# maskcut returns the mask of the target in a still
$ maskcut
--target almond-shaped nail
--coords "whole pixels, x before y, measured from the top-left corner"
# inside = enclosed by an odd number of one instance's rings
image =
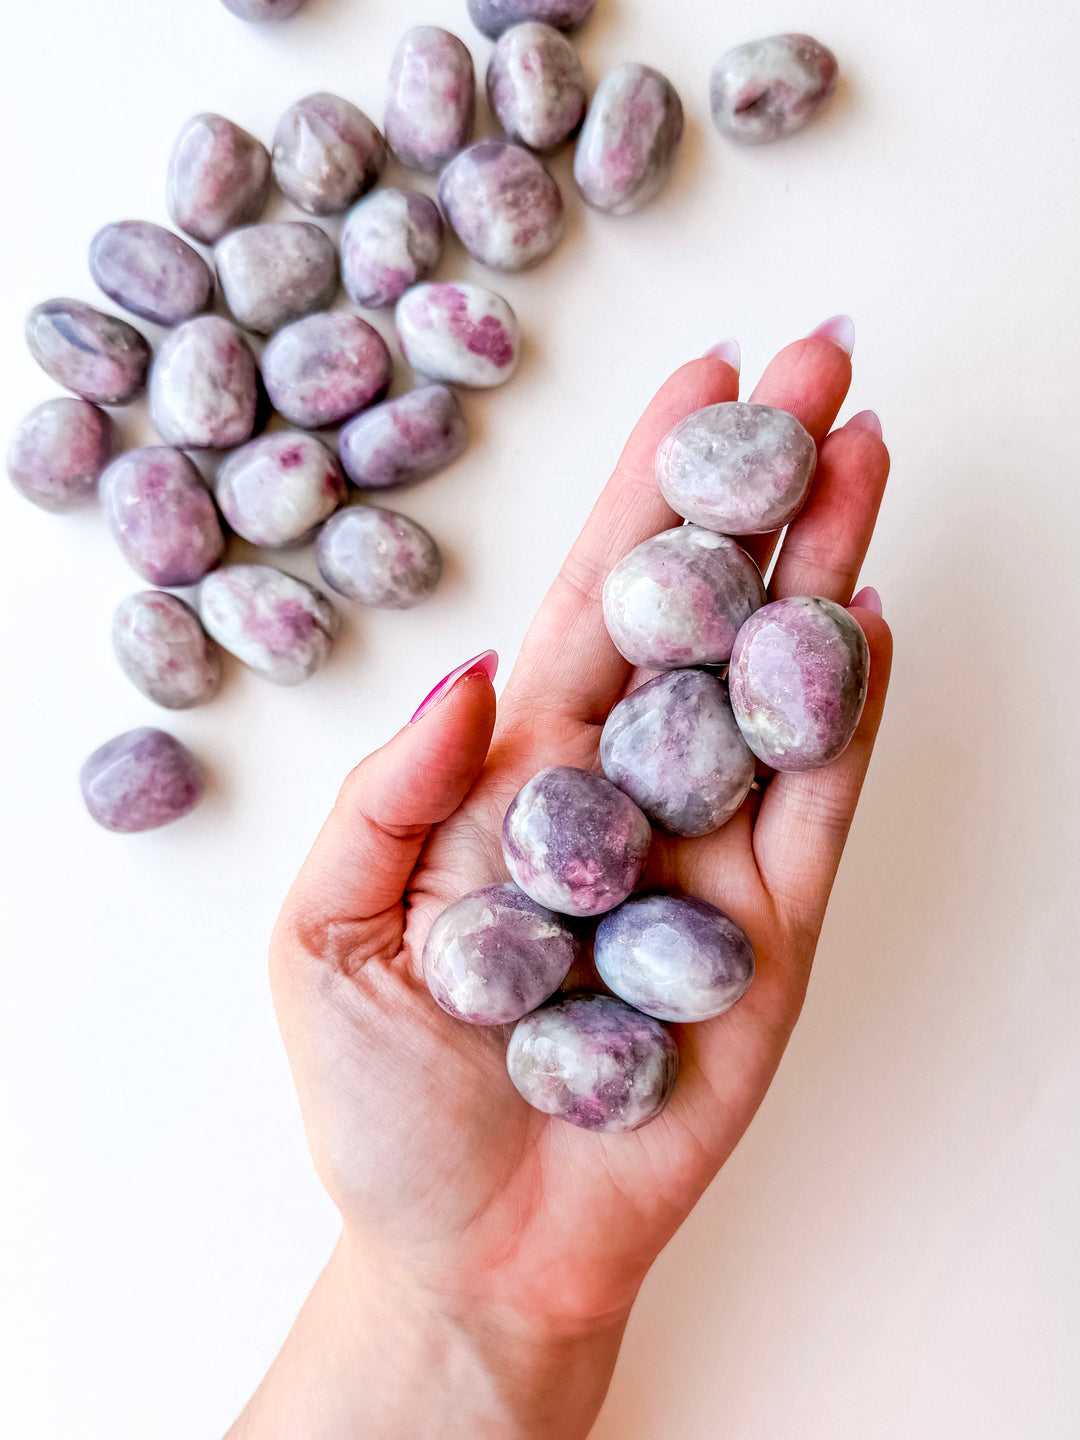
[[[852,355],[855,341],[855,329],[853,320],[848,315],[837,315],[825,321],[810,332],[808,338],[823,338],[835,344],[850,357]]]
[[[874,587],[865,587],[853,597],[849,608],[864,608],[879,616],[883,614],[881,597]]]
[[[874,410],[868,409],[856,414],[847,421],[844,428],[865,430],[873,434],[878,438],[882,438],[883,433],[880,419]]]
[[[712,346],[705,352],[706,356],[716,358],[726,363],[739,374],[741,370],[741,351],[738,342],[733,339],[726,339]]]
[[[490,681],[494,680],[498,665],[498,653],[493,650],[486,650],[454,669],[437,684],[421,703],[411,718],[410,724],[414,724],[443,700],[450,692],[459,680],[470,674],[479,673],[485,674]]]

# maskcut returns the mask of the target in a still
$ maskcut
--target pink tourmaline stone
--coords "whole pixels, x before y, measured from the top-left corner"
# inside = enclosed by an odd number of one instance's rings
[[[434,26],[419,26],[409,31],[400,42],[392,63],[384,128],[387,141],[399,162],[407,167],[434,173],[472,138],[475,114],[476,84],[472,58],[466,46],[453,34]]]
[[[710,94],[714,126],[730,139],[747,144],[764,143],[788,136],[811,122],[835,91],[839,69],[834,54],[809,35],[783,34],[741,45],[727,52],[717,62],[712,72]]]
[[[163,826],[188,814],[203,796],[203,783],[193,756],[177,739],[162,731],[147,727],[126,732],[103,745],[86,760],[79,773],[83,799],[92,818],[105,829],[122,833],[136,833]]]
[[[7,456],[8,475],[15,486],[26,498],[44,509],[57,512],[70,509],[95,495],[99,476],[111,457],[113,448],[113,424],[107,413],[87,401],[71,397],[57,397],[38,406],[20,421],[10,443]]]

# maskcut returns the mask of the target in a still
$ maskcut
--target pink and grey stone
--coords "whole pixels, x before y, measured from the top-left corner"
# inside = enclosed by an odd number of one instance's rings
[[[725,402],[706,407],[680,420],[660,443],[656,455],[656,475],[661,493],[675,512],[697,525],[729,535],[752,535],[778,530],[792,520],[805,502],[816,469],[817,453],[813,438],[793,415],[779,408],[741,402]]]
[[[856,620],[842,607],[828,599],[802,596],[778,600],[757,611],[741,628],[732,653],[728,679],[733,712],[749,747],[763,762],[781,771],[804,771],[824,767],[839,757],[850,743],[862,713],[868,685],[870,658],[866,639]]]
[[[174,737],[156,728],[144,727],[121,734],[97,749],[84,763],[80,772],[80,787],[89,814],[103,828],[118,833],[138,833],[163,826],[187,815],[203,796],[203,782],[196,762],[189,750]]]
[[[287,687],[299,684],[316,672],[328,659],[338,624],[336,612],[322,593],[299,579],[265,565],[228,565],[208,576],[200,587],[199,601],[203,624],[213,638],[240,661],[270,681]]]
[[[341,265],[344,288],[354,302],[363,308],[379,308],[393,304],[412,286],[425,280],[433,273],[442,252],[444,224],[436,202],[419,192],[384,188],[363,199],[348,213],[341,232]]]
[[[324,230],[310,222],[286,221],[250,226],[231,232],[218,243],[215,253],[220,284],[230,312],[243,329],[266,335],[311,313],[328,308],[338,291],[338,264],[335,246]]]
[[[594,13],[596,0],[468,0],[470,19],[487,38],[496,39],[511,27],[532,21],[541,22],[562,31],[571,31],[586,23]]]
[[[379,333],[361,317],[342,311],[313,314],[278,331],[266,347],[262,359],[262,375],[273,406],[292,424],[308,430],[335,425],[383,398],[389,386],[393,367],[389,350]]]
[[[662,670],[721,664],[728,660],[740,626],[766,601],[764,584],[755,562],[734,540],[697,526],[687,525],[650,537],[616,564],[603,588],[603,611],[609,634],[620,653],[633,665]]]
[[[507,810],[502,830],[503,855],[513,880],[536,902],[566,915],[585,916],[603,913],[624,901],[642,877],[653,835],[648,820],[635,803],[605,778],[569,766],[553,766],[540,771],[518,793]]]
[[[25,416],[14,431],[7,453],[7,472],[14,486],[27,498],[44,510],[59,512],[73,508],[96,495],[98,478],[112,456],[114,441],[113,423],[106,412],[85,400],[70,397],[59,397],[43,402]]]
[[[512,1034],[507,1051],[507,1067],[511,1081],[525,1100],[534,1108],[592,1132],[617,1133],[634,1131],[659,1116],[671,1094],[678,1075],[678,1050],[666,1025],[609,996],[582,992],[546,1006],[521,1020]]]
[[[89,269],[96,284],[112,300],[134,314],[169,328],[206,310],[212,297],[214,277],[204,258],[173,232],[151,222],[130,220],[111,223],[99,230],[90,244]]]
[[[562,238],[565,226],[564,207],[558,184],[535,155],[516,144],[490,139],[477,142],[451,160],[441,174],[438,190],[439,201],[453,230],[471,255],[489,267],[504,271],[519,271],[533,267],[550,254]]]
[[[540,1006],[558,990],[576,958],[577,941],[562,917],[530,900],[515,884],[492,884],[467,894],[444,910],[432,925],[423,953],[423,973],[430,992],[439,1005],[455,1018],[472,1024],[494,1026],[514,1023]]]
[[[134,449],[121,454],[105,469],[100,482],[101,502],[111,530],[128,562],[143,579],[156,586],[183,586],[195,584],[221,561],[225,543],[215,504],[192,460],[177,449],[161,446]]]
[[[124,673],[143,694],[166,709],[186,709],[209,702],[218,691],[222,675],[220,653],[204,630],[196,612],[179,597],[160,591],[143,591],[127,597],[115,611],[112,630],[113,650]]]
[[[151,369],[149,391],[150,415],[163,442],[184,449],[228,449],[245,442],[255,430],[258,402],[256,363],[244,337],[233,323],[220,316],[206,314],[179,325],[162,342]]]
[[[255,22],[276,21],[283,20],[292,16],[303,6],[306,0],[222,0],[225,8],[235,15],[242,19]]]
[[[232,530],[252,544],[269,549],[300,545],[346,500],[347,488],[338,460],[315,436],[300,432],[274,432],[255,439],[226,457],[216,475],[215,490],[219,507]]]
[[[141,333],[125,321],[75,299],[57,298],[37,305],[28,315],[24,332],[32,356],[50,378],[83,399],[98,405],[126,405],[144,389],[151,356],[150,346]]]
[[[415,389],[363,412],[341,429],[338,443],[342,464],[350,480],[360,489],[380,490],[414,483],[448,466],[464,452],[468,442],[467,424],[458,399],[446,385],[432,384]]]
[[[352,103],[336,95],[322,92],[303,97],[284,112],[274,134],[272,157],[274,175],[283,193],[304,212],[320,216],[340,214],[376,184],[386,164],[387,146],[376,125]]]
[[[350,506],[332,517],[320,531],[316,544],[316,559],[321,576],[332,589],[358,603],[377,608],[400,610],[412,608],[429,598],[442,575],[442,557],[435,539],[420,525],[399,513],[378,507]]]
[[[691,837],[712,833],[734,815],[746,797],[754,777],[754,759],[736,723],[723,681],[703,670],[674,670],[648,681],[616,705],[605,724],[600,740],[600,758],[606,777],[631,797],[654,824],[678,836]]]
[[[591,207],[608,214],[625,215],[639,210],[657,197],[669,178],[683,134],[684,120],[682,103],[670,82],[656,70],[642,64],[624,63],[606,74],[596,90],[577,144],[573,175],[583,197]]]
[[[587,109],[587,91],[583,67],[570,41],[551,25],[529,21],[504,31],[490,59],[485,79],[489,107],[510,139],[535,151],[552,150],[571,137],[579,129]]]
[[[213,245],[231,229],[259,220],[268,196],[271,163],[268,151],[256,138],[225,117],[207,112],[192,117],[183,127],[175,143],[168,166],[166,199],[170,216],[180,229],[202,243]]]
[[[837,86],[838,66],[834,54],[818,41],[804,34],[781,34],[738,46],[722,55],[713,68],[709,90],[714,126],[728,138],[746,144],[759,144],[788,136],[811,122],[826,104]]]
[[[403,166],[435,174],[445,162],[471,140],[475,118],[476,82],[471,54],[461,40],[449,32],[434,26],[419,26],[408,31],[399,44],[392,62],[384,127],[389,147]]]
[[[430,283],[411,288],[397,304],[395,318],[399,342],[406,360],[413,369],[432,380],[475,388],[489,388],[503,383],[514,375],[519,359],[519,334],[516,316],[507,302],[495,292],[473,284]]]

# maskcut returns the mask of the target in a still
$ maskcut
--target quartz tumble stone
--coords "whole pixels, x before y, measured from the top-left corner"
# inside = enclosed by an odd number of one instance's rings
[[[511,27],[530,21],[542,22],[561,31],[571,31],[586,23],[594,13],[596,0],[468,0],[470,19],[487,38],[497,39]]]
[[[365,411],[344,426],[339,436],[340,460],[350,480],[360,489],[380,490],[412,484],[448,466],[464,452],[468,442],[467,423],[455,393],[443,384],[422,386]]]
[[[409,609],[429,598],[442,574],[442,558],[437,543],[423,527],[399,513],[377,507],[351,506],[334,515],[320,531],[316,544],[316,559],[321,576],[332,589],[358,603],[377,608],[397,610]]]
[[[410,30],[401,40],[392,62],[384,129],[388,144],[402,166],[436,174],[444,162],[467,144],[472,136],[475,117],[476,83],[472,57],[462,41],[446,30],[432,26],[420,26]]]
[[[536,156],[516,144],[491,139],[478,142],[456,156],[443,170],[438,187],[439,201],[452,227],[469,253],[489,267],[504,271],[521,271],[537,264],[553,251],[563,236],[565,223],[563,199],[557,183]]]
[[[383,136],[371,120],[352,103],[336,95],[320,92],[296,101],[282,116],[274,135],[272,156],[274,176],[283,193],[304,212],[320,216],[340,214],[376,184],[386,164],[387,150]]]
[[[403,296],[396,307],[395,318],[399,342],[408,365],[432,380],[477,388],[489,388],[511,379],[519,361],[519,335],[516,317],[508,303],[494,292],[472,284],[430,283],[414,287]]]
[[[275,549],[300,544],[346,500],[347,488],[339,464],[330,450],[315,437],[302,432],[274,432],[255,439],[226,457],[217,473],[215,488],[218,503],[228,524],[239,536],[257,546]]]
[[[189,320],[172,331],[161,344],[151,370],[149,394],[151,417],[163,442],[184,449],[228,449],[243,443],[254,433],[258,403],[258,385],[254,358],[240,331],[229,321],[213,314]]]
[[[313,312],[329,308],[338,290],[338,262],[334,244],[320,227],[310,222],[287,221],[250,226],[231,232],[219,242],[215,252],[220,283],[231,314],[244,329],[264,335]]]
[[[272,404],[291,424],[306,429],[329,427],[349,418],[384,396],[392,378],[392,362],[388,348],[376,330],[360,317],[341,311],[313,314],[278,331],[267,346],[262,359],[263,378]]]
[[[596,91],[577,144],[573,175],[583,197],[590,206],[606,214],[623,215],[640,210],[658,195],[670,175],[683,132],[684,120],[682,103],[670,82],[656,70],[642,64],[624,63],[605,75]]]
[[[442,251],[445,224],[435,202],[419,192],[387,188],[378,190],[357,204],[346,217],[341,234],[341,264],[343,284],[352,301],[363,308],[379,308],[394,304],[410,287],[427,279],[435,269]]]
[[[670,1031],[660,1022],[611,997],[584,992],[550,1004],[519,1021],[507,1049],[507,1067],[511,1081],[527,1103],[535,1109],[590,1131],[616,1133],[634,1131],[659,1116],[672,1093],[678,1074],[678,1051]]]
[[[255,22],[276,21],[291,17],[303,6],[306,0],[222,0],[225,8],[235,15],[242,19]]]
[[[733,140],[746,144],[759,144],[785,137],[806,126],[823,108],[836,88],[839,68],[834,54],[809,35],[783,34],[744,44],[725,53],[716,63],[711,76],[710,95],[713,120],[718,131]]]
[[[74,299],[60,298],[41,303],[29,313],[25,329],[27,344],[34,359],[52,379],[81,398],[97,405],[126,405],[144,389],[151,356],[150,346],[140,332],[120,318],[102,313],[90,305]]]
[[[441,913],[430,930],[423,954],[423,974],[433,998],[448,1014],[468,1023],[491,1026],[514,1023],[549,999],[563,982],[576,956],[576,940],[563,918],[537,904],[511,883],[488,885],[461,898]]]
[[[214,502],[193,462],[179,450],[162,446],[135,449],[119,455],[106,469],[100,481],[101,501],[110,527],[128,562],[143,579],[156,586],[183,586],[195,584],[219,563],[224,552],[224,537]]]
[[[259,220],[267,199],[271,164],[268,151],[257,139],[225,117],[211,113],[201,113],[190,119],[180,131],[169,162],[167,184],[167,204],[170,216],[181,230],[207,245],[215,244],[228,230]]]
[[[222,675],[220,654],[206,634],[195,611],[178,597],[159,591],[143,591],[125,598],[115,612],[112,630],[113,650],[124,673],[144,695],[167,709],[187,709],[210,701],[218,691]]]
[[[107,413],[85,400],[71,397],[58,397],[42,403],[24,417],[13,434],[7,453],[7,472],[16,489],[40,508],[55,512],[67,511],[95,495],[98,478],[113,453],[113,424]]]
[[[203,782],[193,756],[177,739],[162,731],[145,726],[119,735],[95,751],[81,767],[80,782],[83,798],[91,817],[106,830],[123,833],[135,833],[157,828],[183,817],[191,811],[203,795]]]
[[[108,224],[96,233],[89,250],[89,270],[96,284],[112,300],[137,316],[169,328],[206,311],[213,293],[213,274],[204,259],[190,245],[167,229],[150,222],[129,220]]]
[[[558,147],[578,130],[587,109],[587,89],[581,63],[571,43],[553,26],[529,21],[504,32],[494,50],[485,76],[489,106],[510,139],[533,150],[544,151]]]
[[[315,673],[327,660],[337,628],[337,614],[327,599],[316,588],[273,568],[255,564],[229,565],[205,578],[198,596],[204,626],[219,644],[247,666],[274,683],[286,686],[297,685]]]

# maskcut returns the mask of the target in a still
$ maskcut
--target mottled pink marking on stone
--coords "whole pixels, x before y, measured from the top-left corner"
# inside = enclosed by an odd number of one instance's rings
[[[496,365],[503,366],[511,362],[514,352],[513,342],[500,322],[494,316],[485,316],[478,322],[473,322],[469,317],[466,297],[452,286],[438,287],[443,294],[439,296],[450,319],[452,334],[463,343],[470,352],[490,360]]]

